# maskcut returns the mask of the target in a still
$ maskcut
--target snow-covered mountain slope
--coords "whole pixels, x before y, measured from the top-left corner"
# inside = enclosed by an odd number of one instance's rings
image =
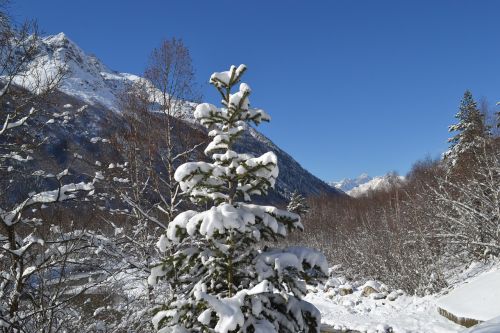
[[[372,191],[382,191],[390,189],[392,186],[397,185],[404,181],[404,177],[392,174],[388,174],[383,176],[375,177],[369,181],[362,184],[348,191],[347,194],[353,197],[360,197],[366,195]]]
[[[84,104],[90,104],[96,124],[81,124],[82,128],[74,130],[84,132],[93,127],[92,136],[105,138],[112,134],[108,126],[96,125],[110,117],[109,112],[114,113],[113,118],[120,117],[120,97],[128,86],[144,79],[136,75],[114,71],[101,62],[97,57],[87,54],[63,33],[43,38],[40,42],[40,54],[30,65],[29,73],[21,80],[16,83],[30,89],[30,77],[40,77],[53,75],[59,66],[66,66],[68,72],[61,83],[59,90],[64,95],[63,99],[74,99],[81,102],[71,101],[73,105]],[[244,134],[237,146],[243,150],[255,154],[260,154],[272,150],[278,155],[280,174],[277,183],[277,192],[283,195],[297,190],[305,195],[333,194],[333,195],[342,193],[332,188],[305,170],[288,154],[275,145],[266,137],[254,129],[250,127]],[[200,131],[199,126],[195,125],[191,110],[187,113],[187,109],[181,111],[183,115],[182,119],[186,120],[193,130]],[[154,99],[154,94],[160,93],[151,87],[151,98]],[[66,103],[58,103],[62,106]]]
[[[340,190],[341,190],[346,193],[354,188],[367,182],[373,179],[372,177],[365,173],[364,173],[359,176],[353,179],[347,178],[340,180],[342,181],[333,182],[329,182],[330,186],[331,186]]]
[[[81,49],[62,32],[56,35],[46,37],[40,40],[40,53],[35,60],[31,63],[29,77],[42,76],[52,76],[60,66],[66,66],[68,72],[61,84],[60,89],[62,92],[70,96],[75,97],[91,105],[100,105],[115,111],[119,111],[119,96],[126,86],[140,79],[138,76],[126,73],[121,73],[111,70],[94,56],[88,55]],[[29,82],[17,82],[24,86],[29,88]]]
[[[60,67],[64,66],[67,72],[59,87],[60,91],[70,96],[75,97],[90,105],[101,106],[118,113],[120,109],[120,97],[126,88],[139,81],[149,84],[144,78],[133,74],[118,72],[110,69],[95,56],[87,54],[75,43],[63,33],[41,38],[39,47],[40,53],[29,66],[28,75],[17,80],[18,84],[30,89],[30,78],[37,77],[52,77]],[[149,85],[152,100],[162,94],[151,85]],[[191,113],[186,110],[181,110],[185,119],[193,120]]]
[[[383,176],[371,177],[365,173],[363,173],[358,177],[354,179],[345,179],[338,182],[331,182],[330,185],[345,192],[347,194],[352,197],[361,197],[373,191],[382,191],[387,190],[393,186],[399,184],[405,180],[404,177],[389,173]]]

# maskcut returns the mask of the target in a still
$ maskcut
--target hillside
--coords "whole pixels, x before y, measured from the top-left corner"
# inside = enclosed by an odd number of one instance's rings
[[[121,117],[120,104],[120,96],[128,86],[144,78],[131,74],[118,72],[110,69],[96,57],[86,53],[63,33],[42,38],[40,47],[41,53],[31,65],[28,75],[17,83],[29,88],[29,76],[49,75],[55,70],[54,66],[63,64],[68,69],[68,73],[61,83],[59,98],[52,113],[72,112],[72,109],[64,109],[64,105],[69,103],[75,106],[89,105],[86,121],[76,122],[71,133],[59,133],[57,141],[81,142],[82,146],[74,145],[70,155],[81,149],[86,150],[89,142],[95,137],[107,138],[113,135],[113,131],[123,129],[126,124],[122,121],[116,120]],[[291,192],[297,190],[307,196],[324,194],[331,195],[338,195],[339,191],[332,188],[303,168],[288,154],[277,146],[269,139],[253,128],[249,127],[236,146],[237,150],[243,149],[254,154],[261,154],[267,151],[273,151],[278,155],[280,173],[275,192],[272,197],[281,202]],[[190,133],[202,130],[195,122],[190,110],[185,109],[180,111],[186,130]],[[109,119],[113,119],[113,126],[108,126]],[[117,156],[119,152],[113,152],[112,156]]]

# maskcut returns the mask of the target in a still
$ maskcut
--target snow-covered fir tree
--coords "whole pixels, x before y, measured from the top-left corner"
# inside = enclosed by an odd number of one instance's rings
[[[499,128],[500,128],[500,111],[499,111],[495,113],[496,115],[496,127]],[[500,105],[500,102],[497,102],[497,105]]]
[[[252,332],[256,333],[287,332],[319,332],[320,313],[314,306],[302,299],[306,292],[306,282],[314,283],[327,274],[327,263],[324,255],[314,250],[298,247],[282,249],[273,249],[260,245],[266,241],[273,241],[293,230],[303,228],[298,215],[274,207],[251,204],[251,195],[263,195],[274,186],[278,173],[277,158],[272,151],[257,157],[233,151],[232,146],[251,121],[256,125],[271,118],[262,110],[251,108],[249,100],[251,89],[246,83],[240,83],[238,91],[231,93],[246,70],[246,65],[232,66],[229,71],[214,73],[209,80],[222,96],[222,108],[206,103],[198,105],[194,113],[195,118],[210,130],[209,135],[212,139],[204,152],[213,162],[187,162],[176,169],[175,178],[180,184],[182,191],[200,208],[212,205],[208,210],[182,212],[169,224],[166,234],[159,239],[158,246],[165,254],[163,262],[152,269],[148,283],[155,285],[160,278],[170,284],[172,295],[153,317],[153,325],[161,332]]]
[[[287,208],[288,211],[297,214],[302,217],[309,212],[309,207],[306,200],[298,191],[294,191],[291,196]]]
[[[450,144],[450,148],[444,155],[445,160],[449,162],[450,166],[462,165],[469,162],[477,150],[484,144],[484,140],[489,132],[488,128],[485,123],[484,114],[478,108],[477,104],[474,99],[471,92],[468,89],[464,94],[463,98],[460,104],[459,111],[454,117],[459,121],[449,127],[449,132],[457,132],[454,136],[448,140]]]

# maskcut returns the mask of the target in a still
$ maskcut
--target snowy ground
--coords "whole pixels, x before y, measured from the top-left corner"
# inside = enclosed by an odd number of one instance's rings
[[[474,264],[460,272],[455,272],[450,280],[451,287],[438,294],[421,297],[407,295],[401,292],[390,291],[386,286],[378,284],[384,292],[379,294],[375,293],[367,296],[361,295],[366,284],[356,283],[350,283],[341,277],[331,277],[325,287],[313,288],[313,292],[305,298],[314,304],[322,313],[322,322],[340,330],[354,330],[362,332],[389,332],[400,333],[405,332],[434,333],[463,332],[465,328],[443,317],[438,313],[437,306],[438,300],[450,290],[458,288],[467,283],[488,272],[500,269],[498,265],[494,266],[481,264]],[[339,294],[342,289],[347,290],[352,287],[353,293],[343,296]],[[393,295],[385,298],[375,299],[387,295]]]
[[[375,300],[368,297],[361,296],[361,291],[356,291],[352,294],[345,296],[333,296],[327,292],[318,292],[307,296],[307,300],[313,303],[322,312],[322,322],[340,330],[348,329],[363,332],[387,332],[391,327],[393,332],[423,332],[435,333],[458,332],[464,328],[439,315],[436,306],[436,296],[417,297],[404,295],[393,301],[383,300]]]
[[[439,314],[437,308],[441,301],[461,288],[471,286],[493,274],[500,275],[500,262],[487,264],[475,263],[465,268],[451,272],[449,280],[450,287],[437,294],[423,297],[411,296],[399,291],[391,290],[383,284],[375,281],[371,281],[364,283],[348,281],[341,276],[331,273],[331,277],[325,286],[311,287],[306,300],[312,303],[322,312],[322,324],[326,324],[339,331],[346,331],[350,330],[371,333],[391,332],[396,333],[469,333],[500,333],[500,317],[496,318],[489,323],[485,323],[469,331],[464,327],[454,323]],[[136,270],[129,270],[113,276],[112,280],[116,282],[120,281],[124,284],[121,290],[126,296],[134,298],[147,292],[146,277],[138,278]],[[381,291],[366,296],[362,295],[368,285]],[[352,289],[352,294],[340,295],[341,291]],[[81,275],[76,275],[72,278],[79,279]]]
[[[496,269],[482,274],[478,277],[473,279],[465,285],[460,286],[443,297],[438,302],[438,306],[459,318],[467,318],[482,321],[488,321],[500,315],[500,269]]]

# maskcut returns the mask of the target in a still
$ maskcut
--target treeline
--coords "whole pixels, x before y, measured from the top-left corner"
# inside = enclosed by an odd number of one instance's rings
[[[308,199],[309,213],[304,215],[305,232],[297,237],[295,241],[319,248],[328,256],[332,264],[340,264],[350,278],[374,278],[411,293],[423,294],[438,290],[446,285],[445,272],[470,260],[487,260],[500,254],[500,139],[496,133],[497,124],[488,124],[485,111],[479,109],[471,94],[468,90],[461,103],[456,122],[449,130],[455,134],[450,140],[450,147],[441,160],[428,158],[415,163],[403,182],[395,182],[390,189],[370,192],[365,196],[357,198],[346,197],[317,197]]]

